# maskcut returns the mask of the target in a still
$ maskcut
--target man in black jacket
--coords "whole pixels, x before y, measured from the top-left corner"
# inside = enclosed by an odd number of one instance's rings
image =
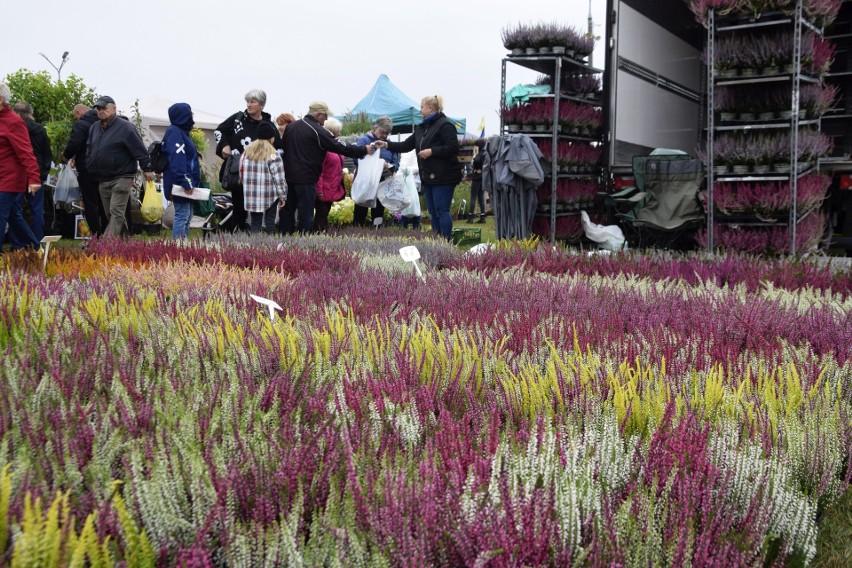
[[[89,132],[92,125],[98,121],[97,111],[83,104],[79,104],[74,107],[73,112],[75,123],[72,127],[70,138],[59,160],[64,164],[73,159],[83,200],[85,218],[93,235],[102,236],[107,224],[107,216],[99,193],[97,180],[89,173],[86,161],[86,151]]]
[[[284,131],[282,142],[284,153],[285,176],[288,187],[288,197],[279,220],[280,231],[286,235],[295,232],[295,215],[298,210],[298,229],[300,233],[309,233],[313,230],[314,205],[316,198],[316,185],[321,173],[323,162],[328,151],[356,159],[373,153],[375,149],[372,145],[360,146],[344,144],[337,140],[323,125],[331,113],[326,103],[321,101],[315,101],[310,104],[308,114],[302,119],[289,124]]]
[[[88,138],[86,161],[88,170],[99,183],[99,191],[108,220],[104,236],[120,236],[128,232],[125,210],[128,204],[135,175],[140,165],[147,181],[153,181],[155,176],[150,166],[150,160],[143,140],[132,124],[128,121],[118,117],[114,100],[108,96],[101,96],[95,103],[99,121],[91,125]]]
[[[17,199],[17,207],[22,210],[25,200],[30,210],[31,216],[29,225],[36,239],[40,241],[44,236],[44,184],[50,171],[52,160],[50,140],[44,127],[33,120],[33,108],[28,102],[20,101],[13,104],[13,109],[25,122],[33,150],[38,166],[42,187],[34,194],[27,192],[20,194]],[[13,248],[21,248],[14,243],[22,243],[23,240],[13,229],[10,233],[10,240],[13,244]]]

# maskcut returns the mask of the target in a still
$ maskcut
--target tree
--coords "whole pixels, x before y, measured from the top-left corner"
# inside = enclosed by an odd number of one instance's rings
[[[26,69],[21,69],[6,76],[4,80],[12,92],[12,102],[25,101],[32,105],[34,110],[34,120],[44,125],[51,141],[53,158],[56,163],[68,140],[73,122],[73,107],[80,103],[91,106],[96,99],[95,91],[85,85],[80,78],[72,74],[64,81],[54,80],[51,74],[46,71],[34,73]]]

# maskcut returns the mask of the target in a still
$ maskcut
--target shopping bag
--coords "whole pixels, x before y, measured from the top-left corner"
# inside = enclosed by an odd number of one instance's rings
[[[201,200],[197,201],[193,204],[193,209],[194,215],[206,217],[215,212],[216,208],[211,194],[209,198],[205,201]]]
[[[625,238],[621,228],[615,225],[606,226],[594,223],[590,219],[586,211],[581,211],[581,222],[586,236],[591,240],[599,244],[600,249],[616,252],[625,249]]]
[[[386,209],[392,212],[400,211],[411,204],[411,198],[407,192],[402,172],[397,172],[385,182],[380,183],[377,195],[378,199]]]
[[[384,160],[381,159],[380,152],[377,151],[358,160],[357,172],[351,188],[351,196],[355,204],[370,208],[375,207],[376,203],[378,188],[384,166]]]
[[[76,174],[71,167],[65,166],[60,170],[54,192],[54,204],[69,204],[75,201],[80,201],[82,198]]]
[[[421,217],[421,210],[420,197],[416,185],[414,174],[406,170],[403,173],[403,177],[410,204],[400,212],[405,217]]]
[[[140,212],[143,219],[148,223],[155,223],[161,220],[163,213],[162,200],[158,189],[154,181],[148,180],[146,184]]]
[[[228,157],[222,170],[222,176],[221,183],[222,187],[229,189],[240,185],[240,166],[241,156],[238,154],[233,154]]]

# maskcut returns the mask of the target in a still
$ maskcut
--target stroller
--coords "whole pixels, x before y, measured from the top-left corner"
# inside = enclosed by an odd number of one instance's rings
[[[207,216],[202,227],[206,235],[214,232],[221,231],[230,233],[235,231],[237,225],[234,223],[232,194],[229,192],[224,193],[212,194],[212,198],[214,207],[214,211]],[[218,220],[214,225],[212,220],[215,216]]]

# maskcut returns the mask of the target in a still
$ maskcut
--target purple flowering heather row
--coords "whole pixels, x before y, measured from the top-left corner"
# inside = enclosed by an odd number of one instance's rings
[[[5,349],[0,380],[0,467],[10,462],[15,476],[8,520],[19,522],[27,490],[50,500],[55,490],[70,490],[73,514],[98,513],[98,538],[124,542],[107,490],[112,479],[122,479],[127,503],[164,564],[215,565],[470,565],[750,565],[812,555],[817,506],[846,488],[852,468],[849,377],[841,378],[852,357],[852,310],[842,302],[797,292],[792,282],[814,276],[812,288],[848,297],[848,277],[798,264],[775,264],[776,272],[804,271],[775,285],[795,293],[771,295],[748,270],[771,274],[755,260],[683,261],[621,257],[575,260],[561,253],[502,251],[471,259],[448,255],[454,270],[429,270],[426,285],[412,275],[361,268],[359,256],[389,254],[374,246],[364,254],[352,238],[337,251],[257,242],[211,247],[117,241],[94,243],[90,252],[131,262],[79,280],[9,272],[0,275],[0,348]],[[738,403],[758,410],[750,420],[701,413],[672,399],[641,429],[615,419],[612,374],[620,364],[661,367],[674,396],[693,397],[691,381],[724,364],[729,397],[743,380],[751,386]],[[571,363],[555,373],[553,393],[533,413],[511,387],[525,371],[553,363],[547,344]],[[758,371],[792,366],[806,391],[823,393],[777,415],[762,380],[779,396],[794,395],[791,376]],[[270,297],[286,309],[274,324],[248,294]],[[458,336],[483,353],[481,366],[465,367]],[[654,376],[643,376],[634,383],[640,391],[654,386]],[[744,284],[738,289],[716,289],[701,282]],[[591,375],[570,367],[588,357]],[[786,516],[788,510],[803,510],[801,522]],[[797,451],[801,431],[809,451]]]

